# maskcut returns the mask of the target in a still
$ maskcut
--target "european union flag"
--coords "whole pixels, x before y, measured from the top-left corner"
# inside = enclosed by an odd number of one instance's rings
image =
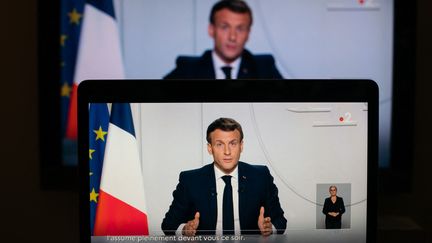
[[[101,173],[103,164],[105,149],[106,140],[108,131],[109,121],[109,114],[108,107],[106,103],[94,103],[90,104],[89,113],[89,152],[90,186],[90,221],[91,231],[93,235],[94,222],[95,218],[100,186]]]
[[[78,49],[79,43],[79,39],[81,30],[85,0],[61,0],[60,21],[60,34],[59,39],[61,60],[59,64],[60,72],[60,81],[59,79],[61,90],[59,90],[61,97],[61,132],[63,140],[63,163],[70,165],[77,165],[77,141],[64,138],[64,136],[68,119],[68,115],[70,103],[70,98],[74,81],[74,75]]]

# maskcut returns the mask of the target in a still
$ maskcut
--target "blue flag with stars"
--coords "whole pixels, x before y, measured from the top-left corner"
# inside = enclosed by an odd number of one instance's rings
[[[67,125],[70,102],[70,98],[72,90],[76,62],[83,15],[85,0],[61,0],[60,21],[60,31],[59,42],[61,50],[60,53],[60,61],[59,65],[60,71],[60,80],[61,108],[61,132],[63,140],[63,163],[69,165],[77,165],[77,141],[75,140],[68,139],[64,137]]]
[[[94,224],[100,186],[101,173],[103,164],[107,134],[109,123],[109,114],[108,107],[106,103],[94,103],[90,104],[89,113],[89,152],[90,186],[90,221],[91,231],[93,235]]]

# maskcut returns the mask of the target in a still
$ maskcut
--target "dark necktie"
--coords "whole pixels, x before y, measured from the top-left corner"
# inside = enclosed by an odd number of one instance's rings
[[[225,79],[232,79],[231,74],[232,67],[229,66],[225,66],[221,68],[225,75]]]
[[[222,212],[223,210],[222,222],[223,234],[234,234],[234,221],[233,204],[232,191],[231,180],[231,176],[227,175],[222,177],[225,183],[225,186],[223,195],[223,199]]]

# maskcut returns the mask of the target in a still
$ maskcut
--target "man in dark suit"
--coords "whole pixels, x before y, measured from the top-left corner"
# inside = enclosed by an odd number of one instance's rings
[[[173,201],[162,223],[162,229],[167,236],[172,234],[192,236],[198,234],[260,234],[266,236],[275,233],[282,234],[286,228],[286,220],[278,198],[278,190],[269,171],[266,166],[251,165],[243,162],[238,162],[243,148],[243,133],[240,124],[231,118],[219,118],[209,125],[207,132],[207,150],[213,156],[214,162],[198,169],[181,172],[178,185],[173,193]]]
[[[214,41],[214,47],[212,51],[208,50],[200,57],[181,56],[177,58],[175,69],[163,78],[168,79],[237,79],[245,79],[249,78],[262,79],[280,79],[282,77],[275,65],[274,58],[270,55],[253,55],[247,50],[244,47],[248,39],[253,20],[251,10],[245,2],[240,0],[221,0],[214,5],[210,14],[210,22],[208,28],[208,32],[210,36]]]

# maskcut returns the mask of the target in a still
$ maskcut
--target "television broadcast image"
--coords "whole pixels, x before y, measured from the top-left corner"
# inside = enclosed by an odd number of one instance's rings
[[[89,104],[89,137],[90,203],[89,210],[91,242],[108,242],[114,239],[134,241],[166,241],[251,240],[267,233],[260,225],[260,220],[268,220],[270,240],[292,242],[366,242],[368,147],[368,104],[360,102],[340,103],[303,103],[299,102],[281,103],[259,102],[255,103],[137,103]],[[231,173],[230,192],[233,224],[230,229],[226,229],[225,190],[227,186],[220,175]],[[100,114],[91,112],[105,110],[105,118],[100,120]],[[100,174],[100,188],[94,188],[98,183]],[[188,231],[189,223],[195,226]],[[108,107],[112,110],[109,116]]]

